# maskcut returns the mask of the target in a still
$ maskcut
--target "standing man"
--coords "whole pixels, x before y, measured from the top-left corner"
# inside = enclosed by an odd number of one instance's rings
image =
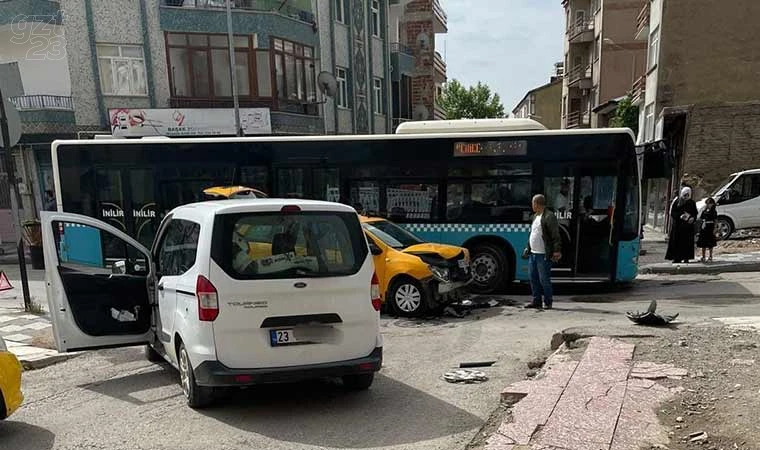
[[[530,281],[533,300],[526,308],[543,309],[552,309],[552,302],[551,268],[553,262],[559,261],[561,257],[561,241],[558,220],[552,212],[546,210],[546,200],[544,195],[538,194],[533,197],[532,202],[533,215],[529,240],[522,256],[529,260]]]

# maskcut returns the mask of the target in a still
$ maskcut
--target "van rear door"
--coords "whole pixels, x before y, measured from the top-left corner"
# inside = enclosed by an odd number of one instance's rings
[[[220,311],[213,324],[217,356],[220,362],[230,368],[256,368],[296,366],[353,359],[368,356],[377,345],[379,315],[371,303],[371,283],[373,268],[366,241],[356,214],[336,205],[336,210],[309,210],[309,206],[272,212],[239,213],[217,215],[214,226],[210,278],[218,294]]]

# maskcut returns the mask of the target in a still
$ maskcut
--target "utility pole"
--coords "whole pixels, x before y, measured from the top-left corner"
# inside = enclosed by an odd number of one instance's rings
[[[22,201],[18,187],[18,181],[15,172],[15,163],[13,159],[10,142],[11,138],[8,124],[7,115],[4,103],[5,99],[0,86],[0,134],[2,139],[3,159],[9,185],[12,215],[17,242],[17,249],[22,286],[22,290],[25,310],[29,311],[31,304],[31,300],[29,291],[28,278],[26,267],[24,245],[21,229],[21,224],[19,210]]]
[[[237,78],[235,64],[235,59],[234,40],[232,20],[232,0],[227,0],[226,3],[227,28],[229,51],[229,59],[231,75],[232,91],[234,111],[236,134],[239,137],[243,135],[241,127],[238,93]]]

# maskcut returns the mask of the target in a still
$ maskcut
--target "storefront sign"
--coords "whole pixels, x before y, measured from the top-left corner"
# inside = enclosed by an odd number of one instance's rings
[[[236,135],[235,127],[234,110],[221,108],[217,109],[128,109],[123,108],[109,110],[109,120],[113,137],[130,137],[161,136],[176,137]],[[271,127],[270,112],[269,108],[240,108],[241,127],[245,135],[267,135],[272,133]]]

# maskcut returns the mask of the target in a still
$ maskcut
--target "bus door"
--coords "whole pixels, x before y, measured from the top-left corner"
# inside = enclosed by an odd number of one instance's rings
[[[575,193],[576,179],[575,170],[571,167],[566,165],[558,166],[548,164],[545,168],[544,189],[547,205],[547,209],[555,214],[559,223],[562,246],[562,256],[559,262],[553,265],[552,276],[563,277],[569,277],[575,275],[577,244],[577,218],[575,213],[577,201]]]
[[[95,170],[96,185],[95,195],[96,205],[96,217],[133,237],[144,246],[151,247],[160,219],[156,201],[155,178],[153,168],[114,168],[102,167]],[[114,258],[121,249],[112,249],[108,248],[109,243],[104,241],[103,256],[106,260]],[[114,246],[119,244],[115,241]]]
[[[604,171],[593,170],[586,173],[582,172],[575,180],[575,187],[577,202],[574,214],[575,218],[575,240],[577,244],[574,257],[575,263],[575,276],[580,277],[601,277],[608,278],[613,265],[612,257],[614,246],[612,231],[612,220],[617,192],[617,176],[612,173],[606,175]]]

